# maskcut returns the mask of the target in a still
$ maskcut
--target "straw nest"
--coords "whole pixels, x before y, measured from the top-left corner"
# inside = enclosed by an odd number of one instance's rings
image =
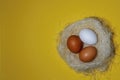
[[[112,34],[111,30],[110,30],[108,25],[106,25],[106,24],[102,19],[94,17],[89,17],[71,24],[66,27],[59,35],[58,46],[57,45],[58,51],[60,55],[68,65],[76,71],[79,72],[90,72],[96,70],[96,69],[100,71],[105,71],[107,69],[110,62],[114,55],[114,46],[112,40]],[[98,54],[97,52],[97,57],[91,62],[85,63],[81,61],[80,60],[78,54],[74,54],[70,51],[69,50],[67,47],[67,40],[70,35],[78,35],[81,29],[85,29],[83,28],[87,28],[91,29],[96,32],[98,38],[98,42],[94,45],[91,46],[95,46],[97,48]],[[84,44],[84,47],[89,46],[88,44]]]

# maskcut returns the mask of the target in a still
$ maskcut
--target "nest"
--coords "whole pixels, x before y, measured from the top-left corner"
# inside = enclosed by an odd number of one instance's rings
[[[58,47],[57,45],[58,51],[60,55],[68,65],[76,71],[79,72],[90,72],[97,69],[97,70],[101,71],[105,71],[108,67],[110,62],[114,55],[114,47],[112,39],[112,33],[110,29],[102,19],[94,17],[88,17],[90,18],[86,18],[82,20],[81,20],[69,25],[60,33],[58,43]],[[97,57],[91,62],[85,63],[81,61],[80,62],[79,55],[77,54],[75,54],[70,51],[67,47],[67,40],[69,36],[74,35],[79,35],[80,30],[86,28],[88,28],[93,30],[97,35],[98,40],[99,41],[95,44],[91,46],[95,46],[97,48],[98,54],[97,52]],[[89,46],[88,44],[84,44],[83,48],[84,47]]]

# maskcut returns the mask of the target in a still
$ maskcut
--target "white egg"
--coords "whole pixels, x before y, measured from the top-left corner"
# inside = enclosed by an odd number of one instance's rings
[[[96,44],[97,42],[97,37],[96,33],[92,30],[87,28],[83,29],[82,29],[79,34],[79,36],[82,41],[87,44]]]

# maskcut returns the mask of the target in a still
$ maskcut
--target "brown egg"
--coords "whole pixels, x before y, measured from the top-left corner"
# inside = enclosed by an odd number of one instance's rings
[[[96,57],[97,53],[97,49],[96,48],[92,46],[90,46],[83,48],[80,52],[79,57],[81,61],[85,62],[89,62],[93,61]]]
[[[81,49],[83,45],[83,43],[80,39],[79,36],[75,35],[71,35],[68,39],[67,42],[67,46],[70,51],[74,53],[76,53],[80,52]]]

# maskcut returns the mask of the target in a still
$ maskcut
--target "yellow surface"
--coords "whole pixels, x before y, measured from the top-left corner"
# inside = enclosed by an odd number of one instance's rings
[[[102,73],[97,73],[97,80],[119,80],[120,78],[120,68],[119,70],[120,64],[120,56],[118,56],[120,53],[120,34],[120,9],[119,11],[120,5],[120,0],[0,0],[0,27],[1,31],[0,40],[1,40],[0,45],[1,54],[0,55],[0,80],[90,80],[95,79],[91,76],[86,76],[82,74],[77,73],[66,65],[66,64],[61,58],[58,54],[57,50],[56,49],[56,41],[58,33],[62,30],[63,30],[66,25],[70,23],[85,18],[83,17],[96,16],[101,17],[107,20],[111,26],[115,35],[114,36],[114,40],[116,47],[116,53],[117,55],[113,61],[112,65],[108,72]]]

